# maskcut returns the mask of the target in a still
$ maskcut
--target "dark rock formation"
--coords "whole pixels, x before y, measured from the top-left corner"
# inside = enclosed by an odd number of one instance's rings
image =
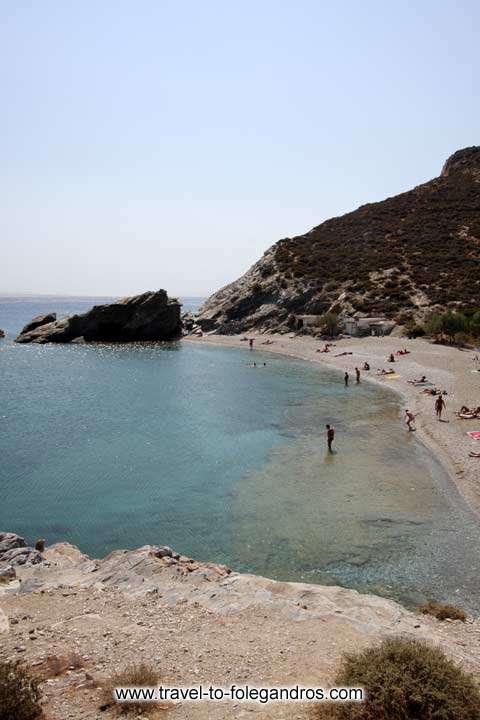
[[[0,338],[4,338],[5,337],[5,333],[1,328],[0,330]]]
[[[20,334],[25,334],[30,332],[43,325],[48,324],[55,322],[57,318],[56,313],[45,314],[36,316],[32,321],[25,325]]]
[[[202,307],[195,321],[206,331],[231,334],[251,329],[285,331],[295,328],[297,315],[320,315],[330,311],[345,316],[384,316],[401,323],[411,319],[420,320],[433,310],[477,307],[480,302],[480,146],[459,150],[447,160],[439,177],[402,194],[383,201],[366,205],[341,217],[330,219],[303,235],[279,241],[241,278],[212,295]]]
[[[129,297],[110,304],[96,306],[86,313],[43,324],[29,331],[23,332],[16,338],[16,342],[23,343],[33,342],[40,343],[56,342],[61,343],[77,341],[82,337],[86,342],[95,341],[119,341],[123,342],[153,340],[168,340],[178,336],[181,330],[180,310],[181,306],[177,300],[169,299],[164,289],[156,292],[148,292],[138,296]]]

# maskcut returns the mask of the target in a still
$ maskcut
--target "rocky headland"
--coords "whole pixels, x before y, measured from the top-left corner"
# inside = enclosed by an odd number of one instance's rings
[[[16,339],[17,343],[58,343],[103,341],[125,342],[159,340],[170,340],[179,336],[181,332],[180,303],[175,299],[170,299],[164,289],[153,292],[147,292],[140,295],[125,298],[109,304],[95,306],[88,312],[57,320],[55,314],[39,315],[26,325]]]
[[[204,304],[196,320],[203,331],[233,334],[253,329],[261,331],[287,331],[296,328],[297,318],[302,315],[320,315],[331,311],[341,317],[378,316],[388,318],[402,324],[410,320],[420,320],[433,311],[473,307],[478,305],[480,294],[480,145],[457,151],[445,163],[440,176],[409,191],[383,201],[365,205],[346,215],[328,220],[303,235],[279,240],[242,277],[213,294]]]

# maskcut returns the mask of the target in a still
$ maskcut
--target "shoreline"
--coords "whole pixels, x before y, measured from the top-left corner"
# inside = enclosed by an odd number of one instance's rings
[[[470,458],[468,454],[471,449],[480,450],[466,433],[472,430],[480,430],[480,420],[463,420],[454,415],[462,405],[480,406],[480,373],[473,373],[475,352],[441,345],[435,345],[420,338],[411,340],[389,336],[385,337],[343,338],[336,341],[330,353],[317,353],[324,343],[308,336],[267,335],[249,332],[247,336],[255,339],[254,353],[259,350],[320,364],[342,372],[349,371],[352,392],[355,384],[355,365],[361,369],[361,380],[371,382],[393,391],[401,397],[403,404],[416,414],[416,433],[418,438],[443,467],[454,486],[473,512],[480,518],[480,487],[477,480],[480,472],[480,458]],[[411,385],[406,381],[424,375],[437,387],[447,391],[444,419],[449,422],[440,422],[435,418],[434,406],[435,398],[421,392],[421,387]],[[212,335],[187,336],[182,339],[188,342],[247,349],[241,339],[244,335]],[[401,377],[391,380],[376,375],[377,368],[393,368]],[[411,354],[395,357],[395,364],[391,365],[387,360],[388,354],[407,347]],[[370,364],[370,372],[362,371],[364,361]],[[341,352],[352,352],[352,356],[334,357]],[[402,422],[401,431],[408,432]],[[268,340],[273,344],[260,344]]]

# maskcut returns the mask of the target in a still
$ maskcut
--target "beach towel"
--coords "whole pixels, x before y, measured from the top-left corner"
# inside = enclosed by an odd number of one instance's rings
[[[381,377],[385,379],[398,379],[402,376],[401,375],[394,373],[395,374],[383,375],[378,376]]]
[[[478,440],[480,440],[480,431],[470,431],[466,433],[473,439]]]

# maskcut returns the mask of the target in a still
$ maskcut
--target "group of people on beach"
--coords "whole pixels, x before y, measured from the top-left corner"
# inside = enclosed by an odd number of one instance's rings
[[[449,422],[441,418],[446,407],[445,396],[447,392],[434,386],[422,388],[421,393],[435,397],[434,408],[436,417],[439,422]],[[472,409],[464,405],[456,415],[463,419],[480,419],[480,405]],[[420,413],[413,413],[408,407],[405,411],[405,422],[409,432],[415,431],[415,420]],[[333,453],[333,444],[335,437],[335,428],[330,424],[326,424],[325,431],[328,451]],[[412,353],[406,347],[388,354],[387,362],[395,364],[397,358]],[[426,374],[406,381],[416,387],[433,384],[427,380]],[[398,376],[393,368],[377,368],[377,376]],[[326,342],[323,348],[317,348],[316,353],[327,353],[331,352],[330,348],[335,347],[334,343]],[[358,385],[361,381],[361,369],[355,365],[355,380]],[[349,370],[345,370],[344,377],[344,387],[349,388],[350,378]],[[254,350],[254,338],[245,337],[241,339],[248,342],[250,351]],[[345,351],[335,355],[336,358],[354,354],[350,351]],[[370,371],[370,364],[365,360],[362,370],[366,372]],[[480,452],[471,451],[470,457],[480,457]],[[261,344],[273,344],[273,341],[268,340]],[[252,366],[257,368],[257,363],[253,362]],[[263,366],[267,365],[264,361]]]

